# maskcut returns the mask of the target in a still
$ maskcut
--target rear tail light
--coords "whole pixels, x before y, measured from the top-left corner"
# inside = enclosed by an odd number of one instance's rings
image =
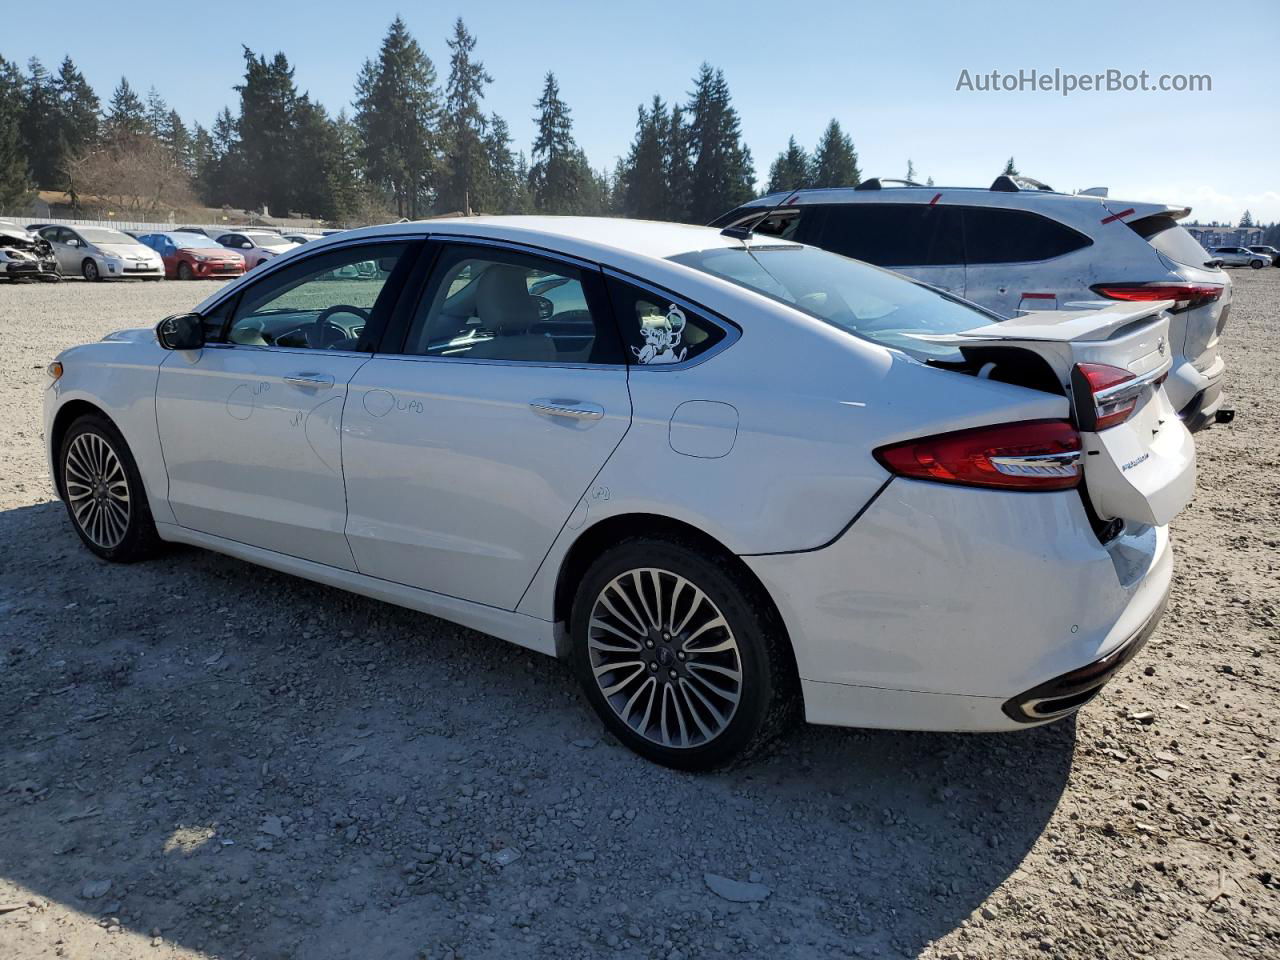
[[[1165,300],[1175,300],[1174,311],[1181,311],[1216,301],[1222,296],[1225,288],[1223,284],[1182,282],[1155,282],[1151,283],[1101,283],[1090,287],[1094,292],[1110,299],[1125,301],[1146,302]]]
[[[1076,487],[1080,481],[1080,436],[1073,424],[1062,420],[1041,420],[982,427],[927,437],[881,447],[873,454],[886,469],[900,476],[962,485],[1033,491],[1061,490]]]
[[[1080,363],[1073,368],[1072,387],[1076,402],[1077,421],[1082,431],[1095,432],[1122,423],[1130,417],[1136,408],[1140,392],[1125,388],[1125,384],[1138,379],[1129,370],[1111,365],[1092,363]]]

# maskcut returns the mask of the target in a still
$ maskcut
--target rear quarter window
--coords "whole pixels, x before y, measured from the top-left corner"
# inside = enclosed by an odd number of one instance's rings
[[[963,212],[966,261],[970,264],[990,264],[1043,261],[1065,255],[1090,245],[1092,241],[1084,235],[1050,218],[1027,211],[995,208],[967,207]]]

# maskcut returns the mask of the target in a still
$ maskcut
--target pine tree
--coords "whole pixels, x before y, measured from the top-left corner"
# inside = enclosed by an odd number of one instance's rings
[[[294,108],[292,146],[292,189],[289,207],[316,218],[337,219],[344,213],[334,195],[343,171],[343,146],[338,132],[322,105],[314,103],[305,92],[297,100]]]
[[[537,132],[532,151],[533,164],[529,172],[529,183],[534,209],[539,213],[572,214],[583,212],[587,199],[585,194],[586,182],[591,172],[572,135],[572,123],[569,108],[560,97],[559,88],[553,72],[547,72],[543,92],[537,104]]]
[[[732,104],[727,82],[722,71],[704,63],[701,68],[687,109],[690,114],[690,140],[693,162],[689,216],[696,222],[705,223],[727,210],[737,206],[754,196],[754,170],[750,152],[741,139],[740,118]]]
[[[255,55],[246,45],[243,49],[245,64],[245,81],[234,88],[240,93],[241,105],[238,129],[244,176],[238,188],[245,207],[266,205],[278,215],[287,215],[292,197],[293,128],[297,94],[293,81],[293,70],[283,53],[276,53],[270,61],[263,55]]]
[[[511,139],[506,121],[494,113],[489,119],[485,144],[488,168],[490,172],[492,194],[490,202],[494,213],[510,214],[527,212],[527,188],[524,178],[518,173],[516,160],[510,148]]]
[[[236,121],[228,108],[224,107],[216,117],[209,138],[209,147],[202,167],[197,169],[197,187],[205,203],[214,206],[230,205],[235,197],[242,179],[243,167]]]
[[[32,188],[21,126],[25,105],[22,75],[16,66],[0,56],[0,212],[26,212],[20,209],[29,196]]]
[[[193,175],[195,170],[192,137],[185,124],[176,110],[171,110],[166,119],[162,138],[173,154],[175,161],[188,175]]]
[[[493,81],[482,63],[473,57],[476,41],[459,17],[455,22],[453,38],[446,42],[451,52],[449,76],[446,83],[445,107],[443,129],[446,171],[442,180],[437,206],[443,210],[491,210],[495,204],[493,177],[486,148],[487,120],[481,108],[486,86]]]
[[[1244,228],[1250,228],[1254,226],[1254,222],[1250,211],[1246,209],[1240,218],[1238,226]]]
[[[361,216],[361,212],[372,205],[368,187],[361,173],[361,146],[359,133],[345,112],[340,110],[333,123],[337,146],[336,163],[333,173],[334,181],[331,186],[333,209],[331,221],[344,224]]]
[[[38,59],[33,57],[28,63],[28,76],[25,83],[25,99],[21,129],[32,177],[38,187],[56,189],[62,186],[62,150],[59,127],[60,109],[56,81]]]
[[[789,139],[786,150],[780,153],[771,166],[766,192],[773,193],[785,191],[789,192],[809,186],[812,171],[810,158],[792,135]]]
[[[626,158],[622,160],[616,180],[621,210],[627,217],[659,220],[666,218],[670,202],[668,176],[668,146],[670,130],[670,119],[666,105],[659,96],[655,95],[648,110],[643,104],[638,109],[636,135]]]
[[[354,121],[363,141],[363,160],[367,178],[391,194],[398,215],[416,218],[428,212],[440,165],[438,153],[440,103],[435,67],[397,16],[383,41],[377,62],[366,61],[357,82]]]
[[[678,105],[674,105],[671,110],[664,153],[666,162],[667,204],[663,219],[675,222],[694,222],[691,216],[693,177],[691,134],[684,109]]]
[[[1016,168],[1014,158],[1011,156],[1008,160],[1002,173],[1002,175],[1009,176],[1020,176],[1019,172]]]
[[[861,181],[861,175],[857,163],[857,156],[851,138],[844,133],[838,121],[833,118],[824,131],[814,152],[813,162],[812,187],[834,187],[857,186]]]
[[[170,109],[167,103],[153,85],[148,91],[145,103],[145,115],[147,131],[150,135],[163,142],[165,141],[169,122]]]
[[[101,105],[98,97],[69,56],[64,58],[60,66],[56,83],[59,106],[59,126],[64,166],[67,157],[80,156],[97,144],[100,131],[99,116]]]
[[[146,118],[144,105],[124,76],[113,93],[105,118],[106,133],[109,139],[115,140],[124,138],[142,136],[146,131]]]

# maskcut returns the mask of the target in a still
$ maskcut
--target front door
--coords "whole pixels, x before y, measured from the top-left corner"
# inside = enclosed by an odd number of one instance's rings
[[[346,246],[299,260],[246,287],[234,303],[219,339],[200,350],[174,352],[161,366],[157,392],[157,420],[169,482],[169,500],[178,523],[191,529],[297,557],[347,569],[355,568],[343,531],[346,514],[340,430],[348,383],[370,356],[358,349],[366,326],[378,323],[389,309],[399,283],[395,270],[407,247],[404,242]]]
[[[495,246],[445,243],[422,299],[399,344],[369,361],[353,378],[343,420],[343,442],[348,501],[347,535],[361,573],[504,609],[514,609],[557,535],[629,427],[631,406],[621,347],[597,268]]]

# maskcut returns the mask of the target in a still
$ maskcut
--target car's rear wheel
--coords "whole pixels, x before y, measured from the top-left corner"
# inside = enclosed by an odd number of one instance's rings
[[[92,259],[87,258],[83,261],[81,273],[84,279],[88,281],[97,281],[101,279],[100,272],[96,264]]]
[[[177,279],[184,281],[188,281],[193,279],[193,272],[189,264],[185,262],[180,262],[177,267]]]
[[[608,728],[632,750],[658,763],[685,770],[709,769],[753,756],[781,731],[793,714],[794,687],[785,636],[769,604],[729,561],[678,542],[637,537],[621,542],[596,560],[581,581],[572,612],[572,660],[587,697]]]
[[[104,417],[90,414],[76,419],[63,437],[58,460],[59,486],[72,523],[85,545],[98,556],[114,562],[132,562],[154,555],[160,544],[137,466],[123,438],[113,424]]]

